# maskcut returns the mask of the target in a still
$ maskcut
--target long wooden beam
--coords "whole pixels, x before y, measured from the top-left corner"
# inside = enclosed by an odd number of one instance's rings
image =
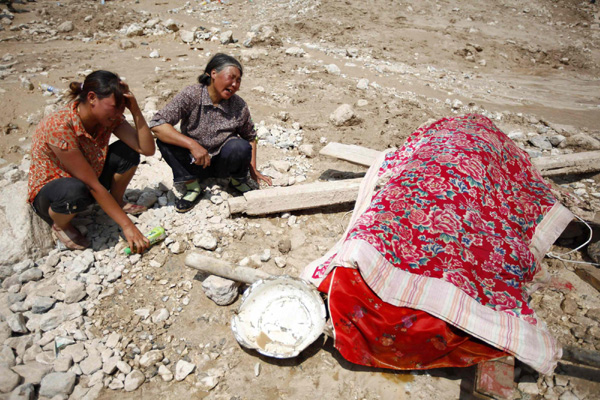
[[[232,198],[228,200],[231,214],[244,213],[248,215],[263,215],[273,213],[314,208],[351,202],[355,202],[362,179],[354,179],[324,182],[320,182],[288,187],[281,187],[247,192],[243,196]]]
[[[531,159],[534,166],[541,172],[542,176],[554,176],[570,174],[577,174],[600,171],[600,151],[585,152],[552,156],[544,156]],[[379,152],[374,150],[354,145],[349,145],[333,142],[326,145],[320,152],[320,154],[333,157],[353,163],[365,166],[370,166]]]

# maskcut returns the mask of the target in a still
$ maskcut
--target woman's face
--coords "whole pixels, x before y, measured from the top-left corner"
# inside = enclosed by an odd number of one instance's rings
[[[219,101],[222,100],[226,100],[230,98],[239,90],[241,83],[241,74],[239,69],[234,66],[227,66],[218,73],[215,68],[211,72],[211,76],[212,80],[211,84],[214,88],[214,92],[217,96]]]
[[[123,114],[125,107],[125,103],[118,107],[117,105],[114,94],[112,94],[108,97],[100,99],[92,92],[93,96],[89,101],[91,105],[92,113],[97,121],[102,125],[107,127],[111,126],[120,119]]]

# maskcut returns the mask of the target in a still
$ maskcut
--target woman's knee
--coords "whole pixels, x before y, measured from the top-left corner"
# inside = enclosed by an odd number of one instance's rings
[[[113,143],[109,147],[109,152],[111,156],[116,156],[121,167],[125,171],[118,171],[123,172],[130,169],[132,167],[139,165],[140,161],[140,154],[134,150],[125,143],[119,140]]]
[[[221,151],[221,154],[230,159],[235,159],[248,160],[248,163],[251,158],[252,152],[252,148],[249,142],[243,139],[232,139],[226,143]]]
[[[94,202],[94,200],[87,185],[79,179],[73,178],[62,178],[50,182],[44,186],[38,195],[40,201],[39,204],[45,204],[54,212],[60,214],[74,214],[83,211]]]

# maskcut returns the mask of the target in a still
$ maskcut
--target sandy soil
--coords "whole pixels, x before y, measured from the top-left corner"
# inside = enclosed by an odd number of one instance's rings
[[[447,0],[431,1],[358,0],[336,1],[298,0],[273,1],[261,0],[211,2],[142,0],[95,2],[79,0],[42,1],[14,4],[19,11],[10,24],[1,20],[0,43],[1,65],[16,63],[11,69],[1,68],[0,158],[17,163],[29,150],[30,137],[45,108],[56,101],[56,96],[44,96],[37,86],[40,82],[63,88],[96,68],[115,71],[126,79],[143,107],[149,97],[157,97],[159,109],[180,89],[195,82],[212,53],[227,52],[241,58],[245,68],[241,95],[249,105],[255,122],[291,127],[296,121],[303,129],[303,142],[322,147],[323,140],[360,145],[379,150],[400,145],[411,132],[429,120],[466,112],[484,112],[495,119],[502,131],[537,131],[546,127],[566,136],[583,132],[600,139],[600,20],[598,6],[585,1],[565,0],[544,1],[502,0],[491,2]],[[394,373],[355,366],[343,361],[330,342],[319,340],[295,360],[273,360],[239,348],[228,325],[235,306],[219,307],[205,297],[197,275],[183,265],[183,256],[169,256],[162,268],[152,272],[154,283],[116,284],[124,293],[107,298],[94,315],[99,335],[104,330],[124,330],[137,324],[133,310],[147,304],[160,306],[162,296],[190,296],[190,305],[178,315],[177,323],[152,332],[180,342],[180,348],[170,343],[168,347],[206,369],[217,367],[225,371],[218,386],[210,392],[197,387],[194,376],[181,383],[165,383],[157,377],[132,393],[104,389],[100,398],[136,398],[295,399],[336,398],[355,399],[468,399],[474,369]],[[293,237],[299,243],[289,255],[285,272],[294,276],[310,261],[327,251],[343,232],[349,206],[297,213],[301,227],[290,228],[280,215],[263,218],[240,218],[250,226],[242,240],[231,239],[222,257],[237,260],[268,248],[276,248],[281,237]],[[148,34],[129,38],[136,46],[123,51],[119,45],[126,35],[118,30],[133,23],[142,24],[153,18],[176,20],[186,31],[194,28],[231,30],[237,43],[222,45],[218,40],[184,44],[177,33]],[[360,173],[366,169],[322,157],[310,160],[309,182],[329,171]],[[342,103],[352,104],[361,122],[352,126],[334,127],[328,117]],[[250,29],[258,23],[272,28],[272,35],[248,49],[241,45]],[[259,164],[297,154],[264,145],[259,151]],[[594,398],[600,383],[581,376],[582,398]],[[559,263],[550,265],[558,280],[575,281],[574,274]],[[598,307],[598,293],[579,281],[590,307]],[[187,280],[195,282],[192,291],[158,282],[162,280],[175,284]],[[64,21],[73,21],[75,30],[56,34],[55,29]],[[289,56],[285,51],[291,47],[304,48],[304,57]],[[26,77],[36,87],[32,90],[23,87],[20,77]],[[325,65],[336,64],[341,73],[327,73]],[[357,88],[358,79],[369,79],[367,90]],[[536,375],[522,365],[518,366],[522,375]],[[271,260],[266,272],[280,273]],[[159,58],[149,58],[154,49],[160,53]],[[163,248],[155,247],[150,253],[157,255]]]

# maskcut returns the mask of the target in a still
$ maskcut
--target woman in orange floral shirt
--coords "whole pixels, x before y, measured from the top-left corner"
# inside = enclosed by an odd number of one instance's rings
[[[43,119],[38,126],[32,140],[32,159],[29,178],[29,201],[38,215],[52,225],[53,235],[70,249],[83,249],[89,247],[90,241],[70,223],[74,216],[96,201],[105,212],[121,227],[130,247],[140,253],[149,247],[149,243],[125,213],[138,214],[145,211],[145,207],[123,202],[123,195],[139,164],[139,153],[150,157],[156,151],[151,133],[134,96],[127,85],[116,74],[106,71],[95,71],[86,77],[83,83],[74,82],[70,83],[70,96],[74,100],[61,109]],[[123,116],[125,108],[130,109],[136,127],[131,126]],[[109,146],[111,132],[120,139]]]

